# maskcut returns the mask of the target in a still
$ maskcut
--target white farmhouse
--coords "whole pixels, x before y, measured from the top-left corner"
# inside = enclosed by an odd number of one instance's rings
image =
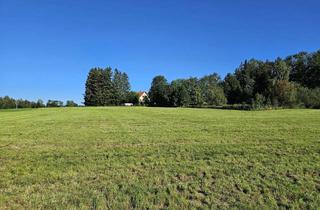
[[[146,98],[148,98],[148,94],[144,91],[141,91],[137,93],[138,95],[139,103],[142,104],[145,102]]]

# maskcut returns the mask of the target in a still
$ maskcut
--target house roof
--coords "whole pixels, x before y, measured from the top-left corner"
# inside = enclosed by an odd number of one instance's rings
[[[148,94],[144,91],[139,91],[138,93],[137,91],[138,97],[140,97],[144,94]]]

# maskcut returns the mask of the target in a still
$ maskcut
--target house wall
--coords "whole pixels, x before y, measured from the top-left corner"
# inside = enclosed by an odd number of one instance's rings
[[[148,94],[144,93],[140,96],[139,101],[139,102],[143,102],[144,97],[148,96],[146,95]]]

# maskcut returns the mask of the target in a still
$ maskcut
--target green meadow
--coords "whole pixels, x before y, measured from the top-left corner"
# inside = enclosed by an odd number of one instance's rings
[[[14,110],[0,111],[0,209],[231,209],[318,209],[320,205],[320,110],[310,110],[302,109],[259,111],[242,111],[203,109],[128,107],[97,107],[95,108],[57,108]]]

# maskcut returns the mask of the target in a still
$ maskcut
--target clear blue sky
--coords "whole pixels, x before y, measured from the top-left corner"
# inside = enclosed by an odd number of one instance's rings
[[[84,85],[89,69],[96,66],[118,68],[128,73],[133,90],[148,90],[153,77],[160,74],[165,75],[169,81],[176,78],[183,78],[191,76],[200,76],[216,72],[223,77],[229,72],[233,72],[240,62],[248,58],[271,59],[281,57],[301,51],[314,51],[320,49],[320,0],[226,0],[222,1],[208,0],[83,0],[0,0],[0,95],[9,95],[13,97],[34,100],[38,98],[83,101]]]

